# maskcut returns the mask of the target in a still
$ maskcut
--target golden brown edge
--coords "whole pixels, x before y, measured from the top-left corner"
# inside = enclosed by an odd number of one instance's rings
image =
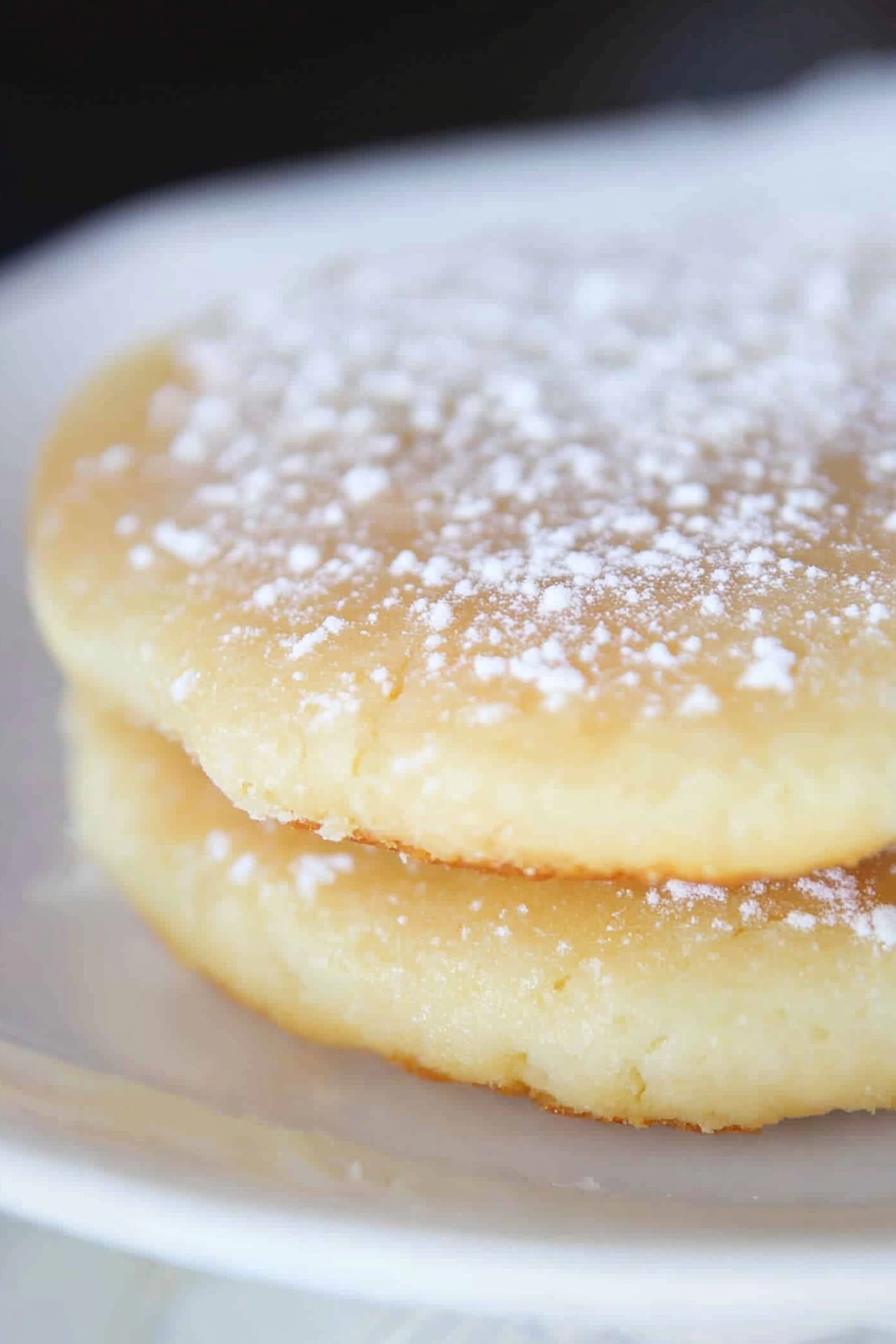
[[[386,835],[356,829],[343,833],[342,840],[404,855],[421,863],[503,877],[518,877],[530,881],[572,880],[577,881],[615,881],[625,885],[634,884],[660,885],[671,880],[695,883],[708,883],[726,889],[735,889],[753,882],[770,882],[787,881],[806,875],[804,870],[770,875],[757,870],[719,876],[705,872],[660,871],[600,870],[572,865],[559,868],[521,867],[510,862],[500,862],[483,859],[472,860],[457,856],[448,859],[436,857],[418,846],[411,845]],[[872,854],[858,853],[825,864],[825,868],[853,868],[882,851],[876,851]],[[323,824],[304,818],[295,818],[285,823],[289,828],[310,831],[319,835]],[[245,808],[235,801],[234,806]]]

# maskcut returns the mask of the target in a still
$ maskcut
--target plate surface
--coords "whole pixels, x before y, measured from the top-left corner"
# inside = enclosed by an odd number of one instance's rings
[[[854,1327],[896,1327],[896,1116],[856,1116],[785,1125],[756,1137],[637,1132],[545,1116],[524,1102],[412,1079],[373,1059],[302,1045],[239,1009],[175,965],[66,843],[55,720],[58,684],[29,624],[21,570],[21,514],[36,447],[66,389],[116,348],[170,325],[225,289],[291,272],[335,251],[384,247],[495,225],[619,218],[685,204],[697,179],[711,196],[738,191],[753,205],[797,179],[845,202],[880,178],[896,110],[896,79],[882,71],[766,109],[707,124],[699,118],[454,145],[217,185],[127,207],[0,272],[0,1183],[0,1206],[98,1239],[196,1266],[330,1291],[469,1310],[561,1316],[646,1337],[792,1341]]]

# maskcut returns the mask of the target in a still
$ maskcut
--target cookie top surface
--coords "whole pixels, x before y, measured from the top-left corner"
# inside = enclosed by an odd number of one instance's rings
[[[787,213],[776,219],[715,215],[627,234],[476,240],[448,249],[335,265],[302,280],[291,293],[245,295],[171,343],[119,365],[72,404],[44,457],[33,514],[33,588],[41,621],[64,665],[183,743],[234,802],[257,815],[299,820],[454,862],[559,874],[626,872],[719,880],[784,875],[862,857],[896,836],[896,241],[890,221]]]

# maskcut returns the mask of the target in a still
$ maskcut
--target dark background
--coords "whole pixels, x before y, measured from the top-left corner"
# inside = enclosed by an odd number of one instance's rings
[[[456,0],[438,4],[400,0],[355,3],[275,3],[253,0],[0,0],[0,256],[87,212],[145,189],[224,169],[318,155],[330,150],[473,128],[528,123],[684,99],[720,98],[774,86],[836,54],[896,47],[896,0],[632,0],[618,5],[592,0]]]

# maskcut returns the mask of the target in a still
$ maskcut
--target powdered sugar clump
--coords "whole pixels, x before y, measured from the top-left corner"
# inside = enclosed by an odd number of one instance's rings
[[[229,836],[226,832],[219,830],[212,830],[205,836],[205,855],[214,862],[223,862],[229,856],[231,848],[231,841]]]
[[[679,713],[685,716],[694,718],[710,716],[717,712],[720,704],[719,697],[708,688],[702,685],[698,685],[685,695],[679,704]]]
[[[204,566],[218,554],[218,547],[205,532],[195,529],[181,528],[169,520],[164,520],[157,525],[153,533],[153,538],[157,546],[189,566]]]
[[[177,677],[171,685],[170,690],[171,699],[178,703],[185,701],[199,683],[200,673],[194,669],[187,669]]]
[[[237,885],[246,885],[257,869],[257,859],[253,854],[246,852],[241,855],[231,864],[228,874],[230,881]]]
[[[311,853],[303,855],[292,864],[290,868],[298,895],[309,903],[313,901],[320,887],[334,884],[340,876],[353,871],[354,862],[351,856],[344,852],[338,852],[331,855],[324,855]]]
[[[782,646],[778,639],[767,637],[760,637],[752,641],[753,660],[747,666],[739,681],[739,686],[762,690],[772,690],[785,693],[793,689],[792,669],[796,659],[796,655]]]

